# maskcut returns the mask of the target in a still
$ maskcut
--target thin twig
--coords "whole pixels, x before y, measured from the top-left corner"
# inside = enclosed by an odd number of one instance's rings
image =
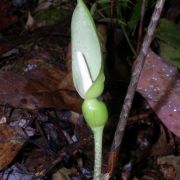
[[[136,52],[139,53],[141,43],[143,31],[143,27],[144,21],[145,10],[146,0],[142,0],[141,10],[141,14],[139,28],[138,32],[137,47]]]
[[[116,1],[112,0],[110,2],[110,14],[111,20],[114,16],[114,10],[115,2]]]
[[[139,121],[142,120],[146,119],[152,115],[152,111],[150,111],[140,114],[132,116],[128,118],[128,123],[131,122]]]
[[[165,0],[158,0],[157,2],[149,25],[139,54],[136,60],[136,64],[132,74],[132,76],[128,89],[124,102],[122,110],[120,115],[118,124],[116,130],[113,142],[111,148],[111,153],[118,153],[122,140],[127,122],[127,118],[129,114],[134,96],[137,86],[141,71],[142,70],[145,59],[148,52],[149,47],[153,38],[153,35],[158,22],[160,18],[161,12],[163,8]],[[116,164],[116,162],[108,162],[111,164]],[[110,174],[113,172],[109,172]]]
[[[64,154],[72,154],[72,152],[76,151],[76,150],[81,148],[81,147],[86,145],[87,144],[91,144],[93,137],[94,136],[90,136],[88,137],[83,139],[77,143],[75,144],[68,145],[64,147],[63,148],[63,149],[59,151],[54,159],[43,165],[43,167],[37,172],[36,173],[37,176],[41,176],[42,178],[44,176],[51,170],[64,158]]]

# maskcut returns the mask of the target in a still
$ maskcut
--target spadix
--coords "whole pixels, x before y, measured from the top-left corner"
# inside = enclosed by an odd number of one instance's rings
[[[93,83],[90,75],[89,70],[87,66],[87,64],[84,57],[82,53],[78,51],[77,54],[77,63],[79,67],[80,75],[81,75],[82,87],[84,90],[84,92],[87,92],[90,87],[91,87]]]

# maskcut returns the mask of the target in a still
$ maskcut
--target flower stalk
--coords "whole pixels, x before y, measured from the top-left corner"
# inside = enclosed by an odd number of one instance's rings
[[[105,79],[103,67],[103,62],[102,53],[97,31],[96,30],[95,24],[92,17],[83,0],[79,0],[73,14],[71,25],[72,47],[72,70],[74,86],[79,94],[84,100],[82,106],[82,110],[84,118],[91,129],[94,135],[94,147],[95,151],[94,170],[94,180],[101,180],[101,172],[102,150],[102,139],[104,126],[107,121],[108,117],[108,113],[106,105],[102,102],[97,99],[102,93],[104,89],[104,83]]]
[[[92,128],[92,129],[94,136],[94,143],[95,141],[94,146],[95,155],[94,164],[94,180],[100,180],[101,176],[101,172],[102,156],[102,142],[103,132],[104,126],[102,126],[100,127]]]

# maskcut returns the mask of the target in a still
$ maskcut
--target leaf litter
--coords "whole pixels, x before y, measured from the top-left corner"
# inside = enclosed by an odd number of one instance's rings
[[[142,72],[141,77],[138,84],[138,88],[137,89],[148,102],[161,121],[163,122],[166,127],[179,137],[180,137],[180,123],[179,119],[180,115],[180,74],[177,68],[171,65],[166,63],[163,59],[151,51],[147,54],[147,58],[144,66]]]
[[[94,156],[92,139],[93,137],[89,129],[84,122],[81,113],[81,100],[77,95],[72,84],[71,73],[71,48],[69,42],[70,38],[69,33],[69,16],[58,25],[44,26],[38,28],[38,24],[29,28],[29,32],[16,32],[17,29],[8,29],[13,24],[19,19],[12,14],[7,24],[0,18],[3,41],[0,48],[0,64],[1,68],[0,73],[0,123],[1,121],[0,150],[1,157],[0,165],[1,169],[0,173],[0,177],[4,179],[62,179],[92,179],[92,168]],[[136,96],[133,109],[128,124],[123,144],[123,147],[120,153],[121,159],[114,177],[117,179],[121,177],[128,178],[132,176],[137,179],[142,178],[147,178],[162,179],[166,177],[173,179],[176,172],[176,177],[178,180],[179,165],[179,158],[175,155],[179,155],[179,122],[179,71],[174,67],[164,62],[164,60],[150,51],[147,58],[138,87],[138,92],[145,98],[141,100],[140,106],[136,101]],[[102,171],[105,179],[108,179],[107,162],[110,144],[112,140],[117,118],[116,110],[120,106],[115,102],[119,101],[117,94],[122,95],[117,87],[115,96],[111,91],[106,91],[102,98],[114,109],[107,124],[104,138],[103,161]],[[72,12],[73,6],[62,2],[62,7],[64,7]],[[10,6],[6,4],[0,4],[2,8],[9,8]],[[3,9],[3,17],[7,20],[7,15]],[[103,43],[104,53],[109,53],[105,49]],[[106,32],[102,35],[106,38]],[[163,122],[163,124],[159,123],[159,120]],[[122,69],[117,66],[116,69]],[[32,18],[36,17],[32,14]],[[146,100],[150,106],[147,105]]]

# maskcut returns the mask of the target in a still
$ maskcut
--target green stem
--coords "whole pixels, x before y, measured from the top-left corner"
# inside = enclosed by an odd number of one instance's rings
[[[92,130],[94,134],[94,140],[95,148],[94,146],[95,152],[94,168],[94,176],[93,180],[100,180],[101,178],[101,169],[102,153],[102,139],[104,126],[99,126],[101,127],[96,127],[92,128]]]

